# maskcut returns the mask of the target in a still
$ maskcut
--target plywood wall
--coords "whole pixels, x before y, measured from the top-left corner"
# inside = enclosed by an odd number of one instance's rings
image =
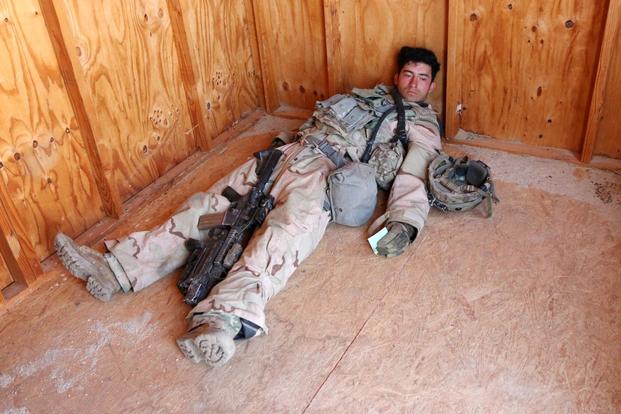
[[[552,0],[548,1],[518,1],[471,0],[449,2],[457,9],[453,13],[452,29],[456,32],[452,46],[460,52],[460,58],[455,60],[455,87],[459,89],[457,99],[463,110],[458,124],[463,129],[492,136],[497,140],[517,141],[528,145],[566,149],[578,153],[581,148],[595,75],[602,31],[602,23],[606,6],[605,2]],[[452,111],[457,102],[447,102]]]
[[[0,256],[0,290],[4,289],[6,287],[12,283],[13,283],[13,279],[2,256]]]
[[[248,1],[232,1],[210,0],[206,1],[192,0],[180,0],[179,4],[183,13],[184,27],[187,37],[193,70],[196,75],[196,83],[198,100],[202,109],[203,121],[207,127],[207,133],[212,137],[218,135],[248,112],[260,106],[259,90],[261,89],[261,80],[254,62],[254,56],[257,52],[253,50],[255,35],[252,6]]]
[[[607,79],[605,83],[604,102],[601,115],[597,121],[599,126],[595,144],[594,155],[601,155],[617,159],[621,159],[621,51],[619,46],[621,46],[621,20],[609,19],[608,21],[616,35],[613,35],[613,42],[612,53]],[[618,9],[616,15],[620,15]],[[618,4],[617,8],[621,8]]]
[[[123,214],[122,203],[201,147],[208,148],[210,140],[263,102],[260,73],[254,63],[257,47],[252,6],[249,0],[222,1],[176,0],[86,1],[70,0],[0,0],[0,51],[6,62],[0,66],[0,179],[0,207],[4,211],[2,233],[8,243],[2,254],[13,256],[22,273],[29,275],[42,259],[53,253],[52,240],[58,230],[76,236],[105,216]]]
[[[78,234],[92,225],[104,215],[81,133],[66,93],[65,88],[38,3],[34,0],[0,1],[0,53],[3,57],[3,62],[0,66],[0,109],[0,172],[3,200],[9,213],[7,224],[22,229],[26,232],[16,231],[24,249],[34,247],[37,256],[43,259],[50,251],[50,241],[59,229]]]
[[[82,93],[104,168],[113,187],[117,189],[122,200],[127,199],[195,151],[196,145],[186,104],[177,55],[173,40],[169,14],[165,0],[121,1],[92,0],[87,2],[76,0],[54,0],[64,38],[72,60],[78,85]]]
[[[341,73],[339,77],[341,81],[339,90],[349,90],[354,87],[371,87],[379,83],[393,84],[393,76],[396,71],[395,55],[401,46],[405,45],[426,47],[434,51],[441,61],[441,70],[436,80],[436,89],[429,98],[435,109],[442,110],[444,89],[446,26],[446,3],[442,1],[376,0],[363,0],[361,1],[335,1],[336,14],[334,18],[338,20],[338,35],[340,39],[340,47],[334,51],[335,58],[340,60]]]
[[[312,108],[316,100],[327,98],[328,88],[323,0],[301,0],[293,2],[288,0],[254,0],[253,2],[262,63],[267,105],[271,111],[282,105],[300,108]]]
[[[317,99],[323,99],[335,93],[348,91],[353,87],[372,87],[379,82],[392,83],[395,67],[395,56],[401,46],[406,45],[427,47],[435,51],[442,61],[445,53],[446,34],[446,3],[437,1],[385,0],[307,0],[296,2],[284,0],[254,1],[268,108],[273,110],[281,106],[288,106],[311,109]],[[438,88],[431,99],[435,107],[441,110],[443,97],[443,74],[438,77]]]

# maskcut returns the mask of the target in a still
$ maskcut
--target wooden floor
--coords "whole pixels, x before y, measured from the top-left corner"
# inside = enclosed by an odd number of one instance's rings
[[[27,293],[21,294],[0,309],[0,412],[12,413],[478,413],[621,413],[621,175],[564,163],[451,144],[446,149],[453,154],[467,153],[492,165],[501,201],[490,220],[479,210],[454,215],[433,210],[419,240],[402,257],[387,259],[374,256],[365,240],[365,230],[331,225],[317,251],[302,265],[285,290],[269,304],[267,312],[270,335],[238,343],[236,356],[226,367],[211,370],[183,359],[174,339],[184,333],[187,308],[175,286],[175,277],[167,278],[137,294],[119,295],[106,304],[89,297],[83,282],[68,275],[53,256],[43,264],[47,272]],[[264,116],[236,139],[208,154],[198,153],[128,203],[127,213],[120,221],[107,219],[78,239],[102,250],[102,237],[118,238],[133,230],[146,229],[164,220],[187,196],[208,186],[269,141],[272,130],[293,129],[302,121]]]

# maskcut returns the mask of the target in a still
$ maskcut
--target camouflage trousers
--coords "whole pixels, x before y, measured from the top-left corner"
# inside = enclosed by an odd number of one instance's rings
[[[231,314],[245,319],[257,325],[266,333],[267,329],[264,311],[267,302],[283,288],[300,263],[312,253],[322,237],[330,220],[329,213],[323,209],[327,177],[334,166],[331,161],[316,149],[294,143],[281,148],[285,155],[276,170],[270,192],[276,200],[275,206],[262,225],[253,236],[239,261],[233,266],[226,279],[216,286],[208,296],[191,310],[188,316],[219,313],[224,317]],[[122,240],[107,240],[105,244],[111,254],[107,255],[108,261],[124,291],[140,291],[183,265],[189,255],[183,243],[189,238],[201,239],[205,236],[197,228],[198,219],[202,214],[224,212],[230,203],[221,193],[226,186],[230,186],[241,194],[247,193],[256,181],[256,160],[253,158],[219,181],[208,190],[191,196],[169,220],[152,230],[132,233]]]

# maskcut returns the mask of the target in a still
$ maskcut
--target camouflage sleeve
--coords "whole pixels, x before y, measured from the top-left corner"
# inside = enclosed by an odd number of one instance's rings
[[[369,233],[373,234],[387,223],[396,221],[412,225],[420,232],[424,226],[429,210],[429,206],[425,187],[426,171],[430,162],[437,154],[436,150],[441,148],[440,134],[423,127],[410,124],[408,132],[409,143],[408,152],[393,183],[389,198],[386,212],[375,221],[369,229]]]

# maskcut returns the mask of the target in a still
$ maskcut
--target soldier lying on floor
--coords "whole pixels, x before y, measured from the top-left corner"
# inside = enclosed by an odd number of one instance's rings
[[[354,226],[365,224],[374,210],[377,187],[390,190],[387,209],[369,228],[370,235],[385,227],[389,231],[377,243],[377,253],[384,256],[400,256],[422,230],[429,210],[425,181],[427,167],[441,146],[437,115],[424,100],[435,87],[434,80],[440,66],[434,53],[424,48],[403,47],[398,54],[394,86],[379,85],[372,89],[353,89],[350,94],[338,95],[317,103],[312,118],[301,126],[293,141],[278,148],[283,154],[271,175],[269,193],[277,201],[223,281],[188,313],[188,332],[177,340],[180,349],[190,360],[214,366],[225,364],[235,353],[234,339],[245,339],[268,332],[264,310],[267,302],[284,287],[291,275],[314,250],[331,222]],[[86,288],[96,298],[106,301],[119,292],[139,291],[184,265],[190,255],[185,245],[188,238],[205,239],[205,232],[197,227],[198,218],[206,214],[224,212],[231,202],[221,194],[227,186],[242,195],[247,193],[257,181],[257,159],[253,158],[220,180],[208,190],[191,196],[169,220],[152,230],[135,232],[122,239],[104,241],[108,252],[103,255],[87,246],[80,246],[61,232],[55,237],[55,245],[59,258],[72,274],[86,281]],[[359,184],[370,169],[372,184]],[[351,175],[357,184],[352,189],[347,183]]]

